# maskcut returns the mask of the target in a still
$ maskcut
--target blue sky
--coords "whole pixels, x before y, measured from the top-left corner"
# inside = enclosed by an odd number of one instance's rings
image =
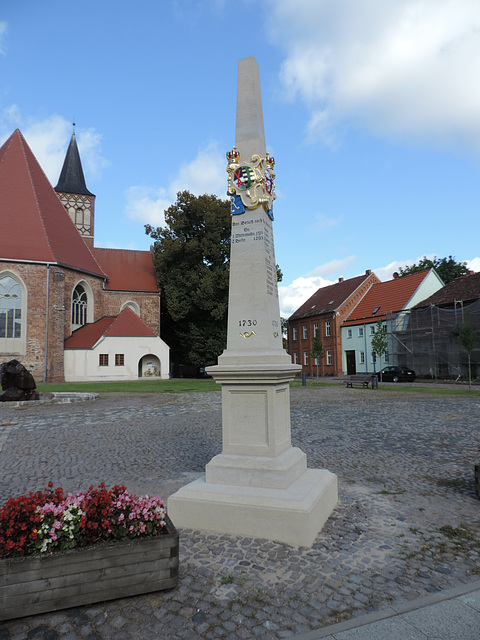
[[[253,55],[259,63],[267,146],[276,161],[275,250],[284,278],[279,288],[282,314],[288,316],[319,287],[372,270],[383,280],[390,279],[394,271],[423,257],[452,256],[480,272],[479,222],[480,182],[480,2],[473,0],[264,0],[260,3],[249,0],[140,0],[136,3],[124,0],[1,0],[0,11],[0,143],[19,127],[54,186],[58,178],[74,122],[88,188],[96,195],[96,246],[148,249],[152,240],[144,234],[144,224],[163,225],[163,212],[175,199],[177,190],[226,195],[226,153],[234,144],[237,69],[238,59]]]

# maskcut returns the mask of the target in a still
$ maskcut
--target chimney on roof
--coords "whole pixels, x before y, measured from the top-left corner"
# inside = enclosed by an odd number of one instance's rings
[[[399,278],[399,276],[398,272],[394,272],[393,275],[393,279],[395,279],[395,280]]]
[[[368,268],[365,272],[365,273],[367,276],[371,275],[371,270],[369,269]]]
[[[339,277],[339,278],[338,282],[341,283],[342,283],[344,279],[342,278],[344,277]]]

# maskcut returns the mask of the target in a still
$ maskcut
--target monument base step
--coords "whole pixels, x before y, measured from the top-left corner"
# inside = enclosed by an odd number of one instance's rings
[[[262,538],[298,546],[311,547],[320,531],[336,505],[338,500],[337,477],[327,470],[307,469],[304,474],[286,489],[241,486],[207,483],[203,477],[183,487],[168,498],[167,508],[169,516],[178,528],[185,528],[258,538]]]

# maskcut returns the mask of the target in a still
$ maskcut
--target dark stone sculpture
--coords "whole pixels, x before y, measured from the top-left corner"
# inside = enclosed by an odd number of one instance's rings
[[[40,399],[40,395],[36,388],[36,384],[34,379],[30,372],[17,360],[13,359],[0,365],[0,383],[3,391],[0,394],[0,402],[32,400],[36,400]]]

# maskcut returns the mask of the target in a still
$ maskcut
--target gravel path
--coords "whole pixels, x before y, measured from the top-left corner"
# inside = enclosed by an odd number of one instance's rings
[[[339,504],[311,549],[240,537],[181,530],[180,586],[175,590],[0,623],[0,640],[41,639],[129,640],[154,638],[232,640],[255,638],[277,640],[480,578],[480,503],[474,494],[473,469],[480,437],[480,398],[383,392],[334,386],[314,388],[308,387],[292,389],[292,444],[306,452],[309,467],[325,467],[339,476]],[[147,395],[102,394],[96,401],[75,404],[17,407],[0,406],[0,500],[45,487],[49,480],[71,492],[102,482],[124,484],[133,492],[167,496],[202,473],[207,462],[221,450],[221,392],[206,393]]]

